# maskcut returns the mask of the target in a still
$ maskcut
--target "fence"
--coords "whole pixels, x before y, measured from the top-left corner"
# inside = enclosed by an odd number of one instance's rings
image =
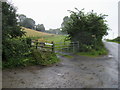
[[[51,42],[52,43],[39,42],[36,40],[37,41],[32,41],[32,46],[36,47],[36,50],[38,48],[42,50],[46,50],[44,51],[49,50],[53,51],[52,52],[56,51],[63,52],[70,52],[74,53],[79,51],[80,45],[79,46],[79,41],[73,42],[61,42],[57,43]]]
[[[74,53],[79,51],[80,46],[79,41],[75,41],[77,42],[65,42],[55,43],[55,50],[63,52],[70,52]]]
[[[39,42],[36,40],[37,41],[33,41],[32,40],[31,45],[37,49],[39,48],[40,49],[44,51],[51,50],[53,53],[54,51],[54,42],[48,43],[43,42]]]

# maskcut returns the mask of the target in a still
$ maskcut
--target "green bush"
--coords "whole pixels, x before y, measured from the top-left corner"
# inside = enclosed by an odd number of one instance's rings
[[[12,68],[19,67],[23,67],[31,65],[34,65],[34,60],[31,55],[30,53],[29,56],[30,57],[15,58],[17,59],[13,58],[10,58],[9,61],[5,62],[2,63],[2,67],[5,68]]]
[[[30,49],[32,40],[30,37],[22,37],[24,38],[20,38],[20,39],[22,42],[27,44]]]
[[[38,49],[33,49],[32,52],[32,54],[35,60],[35,63],[39,65],[48,65],[53,64],[59,61],[59,60],[56,55],[56,54],[50,51],[41,51]]]
[[[8,40],[4,41],[3,48],[3,54],[2,52],[3,56],[3,61],[9,61],[9,59],[14,58],[20,58],[24,56],[24,54],[29,52],[29,48],[27,44],[22,42],[22,40],[16,39],[6,39]]]
[[[31,38],[27,37],[26,39],[26,43],[27,43],[30,48],[31,46],[31,40],[32,42]]]
[[[92,50],[92,46],[90,45],[81,44],[80,47],[79,51],[83,52],[87,52]]]
[[[79,41],[80,45],[81,43],[80,50],[81,51],[86,51],[84,52],[91,51],[93,49],[98,49],[98,48],[102,42],[102,40],[103,36],[108,34],[107,32],[109,29],[107,23],[106,25],[107,20],[106,22],[105,17],[108,15],[100,14],[98,15],[97,13],[93,12],[93,9],[91,12],[85,13],[83,10],[85,9],[79,10],[76,8],[75,7],[76,11],[73,11],[69,10],[70,14],[70,16],[65,16],[63,20],[62,27],[62,31],[66,32],[68,35],[67,39],[73,42],[75,41]]]

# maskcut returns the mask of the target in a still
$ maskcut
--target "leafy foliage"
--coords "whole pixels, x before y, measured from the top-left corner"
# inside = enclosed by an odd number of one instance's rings
[[[3,62],[4,60],[7,61],[11,58],[22,57],[24,53],[28,51],[27,44],[22,42],[22,41],[18,39],[18,38],[22,37],[25,33],[23,30],[22,32],[20,26],[18,26],[17,19],[16,9],[10,4],[6,2],[2,2],[2,15],[3,13],[2,17],[3,15],[2,22],[3,22],[2,27],[2,45],[3,49],[2,47],[3,51],[2,49]]]
[[[83,8],[80,12],[77,8],[74,8],[78,11],[77,12],[71,11],[69,10],[71,14],[69,17],[67,15],[64,19],[62,25],[62,29],[63,31],[68,33],[68,38],[66,39],[73,41],[79,41],[81,46],[81,51],[88,50],[88,51],[93,49],[97,49],[98,45],[100,46],[101,43],[102,45],[102,37],[105,35],[107,35],[108,26],[107,25],[105,22],[106,22],[105,17],[108,15],[101,15],[103,14],[97,15],[98,14],[93,12],[93,11],[86,14],[82,11],[84,10]]]
[[[41,65],[48,65],[53,64],[59,61],[59,60],[54,52],[49,51],[45,52],[41,51],[38,49],[33,49],[32,54],[34,58],[36,64]]]
[[[21,31],[20,25],[19,27],[17,21],[17,20],[16,16],[17,18],[16,10],[12,5],[7,3],[8,2],[2,2],[2,35],[3,37],[2,38],[4,42],[4,39],[9,38],[13,38],[20,37],[26,32]]]
[[[34,65],[34,61],[32,56],[31,53],[27,53],[26,56],[19,58],[14,59],[16,58],[10,58],[9,61],[5,62],[2,63],[4,69],[5,68],[10,68],[21,67],[25,66],[23,67],[30,65]]]
[[[49,53],[49,52],[44,53],[40,52],[41,53],[35,53],[35,52],[30,49],[32,49],[31,46],[31,38],[26,37],[28,38],[23,37],[21,36],[25,35],[25,32],[23,31],[21,31],[21,29],[17,21],[17,17],[16,10],[12,5],[6,2],[3,2],[2,5],[3,11],[2,9],[3,17],[3,22],[2,26],[3,28],[3,32],[2,49],[3,49],[2,52],[2,60],[4,61],[3,63],[3,67],[6,68],[10,68],[24,66],[37,64],[44,65],[52,64],[56,62],[58,62],[57,56],[53,53]],[[29,24],[35,26],[32,24],[36,23],[31,19],[29,19]],[[20,20],[21,22],[25,20],[26,20],[24,15],[20,15],[22,16]],[[43,58],[36,58],[40,56]],[[39,59],[43,59],[42,60],[38,60]],[[36,61],[37,59],[38,61],[37,63]],[[33,27],[28,27],[31,28]]]
[[[18,40],[20,39],[9,39],[5,41],[4,40],[3,53],[2,51],[3,56],[3,60],[7,61],[11,58],[15,58],[15,59],[24,57],[25,55],[25,53],[29,52],[29,47],[30,47],[28,43],[27,45],[27,41],[24,39]]]

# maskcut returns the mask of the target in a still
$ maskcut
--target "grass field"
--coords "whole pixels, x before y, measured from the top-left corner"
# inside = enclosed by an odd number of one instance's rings
[[[66,36],[62,35],[51,34],[43,32],[36,31],[31,29],[25,28],[24,29],[25,33],[26,31],[26,37],[31,37],[33,40],[38,39],[39,41],[46,42],[52,42],[53,41],[55,43],[64,42],[64,40]]]
[[[26,28],[24,28],[22,29],[26,32],[26,36],[29,37],[36,37],[47,36],[51,36],[55,34],[50,34],[42,32],[41,32],[34,30]]]

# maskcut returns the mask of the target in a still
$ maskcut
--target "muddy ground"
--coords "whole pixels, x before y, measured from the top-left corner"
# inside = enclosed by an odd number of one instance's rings
[[[52,66],[47,67],[35,66],[25,67],[27,68],[11,69],[3,70],[3,88],[118,88],[118,62],[116,58],[110,53],[109,54],[109,55],[93,58],[91,57],[81,56],[72,54],[68,54],[74,57],[70,58],[69,58],[62,56],[58,56],[61,60],[61,62],[56,64]]]

